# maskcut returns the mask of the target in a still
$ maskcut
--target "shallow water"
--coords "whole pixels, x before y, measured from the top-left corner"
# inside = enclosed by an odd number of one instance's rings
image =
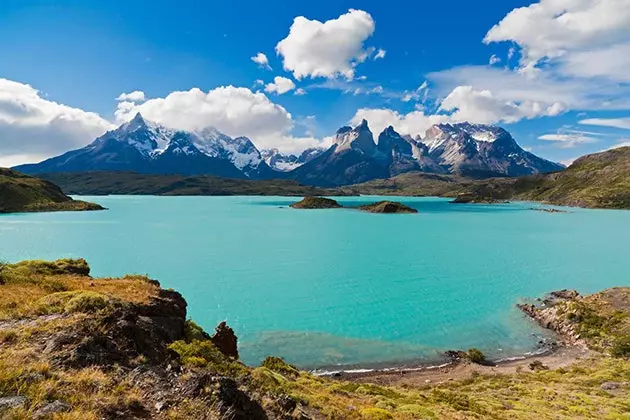
[[[182,292],[189,303],[189,315],[210,331],[223,318],[237,331],[243,360],[253,364],[267,355],[279,355],[305,368],[399,364],[425,358],[433,359],[444,349],[478,347],[495,357],[507,357],[532,350],[543,332],[516,311],[514,304],[523,298],[537,297],[556,289],[573,288],[591,293],[607,287],[630,284],[630,258],[628,250],[630,212],[574,209],[567,213],[548,213],[530,210],[534,203],[517,203],[497,205],[454,205],[437,198],[397,198],[421,212],[413,215],[374,215],[346,209],[309,211],[286,208],[297,199],[280,197],[161,197],[115,196],[82,198],[110,208],[103,212],[0,215],[0,259],[14,261],[31,258],[86,257],[96,276],[145,273]],[[379,198],[340,198],[343,204],[363,204]]]

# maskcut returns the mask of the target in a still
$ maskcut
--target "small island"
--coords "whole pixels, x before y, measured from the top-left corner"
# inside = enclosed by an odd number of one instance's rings
[[[335,200],[323,197],[310,196],[306,196],[301,201],[291,204],[290,207],[297,209],[323,209],[342,208],[342,206]]]
[[[496,204],[500,202],[499,200],[486,196],[482,196],[477,194],[471,193],[461,193],[456,196],[454,200],[450,201],[450,203],[455,204]]]
[[[418,210],[415,209],[398,202],[388,201],[381,201],[375,203],[358,207],[359,210],[372,213],[392,214],[399,213],[404,213],[409,214],[414,213],[418,213]]]
[[[56,185],[48,181],[26,175],[10,169],[0,168],[0,213],[35,212],[76,211],[105,210],[103,207],[97,204],[75,200],[63,193],[61,189]]]

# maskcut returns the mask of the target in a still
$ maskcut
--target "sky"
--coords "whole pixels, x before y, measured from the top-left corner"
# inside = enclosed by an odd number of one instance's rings
[[[321,0],[316,2],[280,0],[168,1],[3,0],[0,4],[0,167],[33,162],[84,146],[98,136],[140,113],[147,119],[179,129],[194,130],[212,126],[231,136],[248,136],[260,148],[275,148],[292,153],[314,146],[326,146],[338,128],[367,119],[374,134],[392,124],[401,134],[422,135],[432,124],[464,121],[502,125],[525,149],[548,159],[567,163],[582,155],[630,143],[630,0],[510,0],[374,1]]]

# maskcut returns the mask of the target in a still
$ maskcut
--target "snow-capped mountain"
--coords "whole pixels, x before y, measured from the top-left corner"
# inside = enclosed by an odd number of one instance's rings
[[[475,176],[516,176],[555,171],[563,169],[561,165],[540,158],[522,149],[505,129],[495,126],[465,123],[457,124],[441,124],[431,127],[426,133],[422,141],[428,147],[428,155],[438,164],[452,173]]]
[[[209,129],[199,132],[174,130],[144,119],[141,115],[137,114],[132,120],[98,138],[84,148],[68,152],[60,156],[49,159],[37,164],[23,165],[15,168],[25,173],[68,172],[95,170],[125,170],[146,173],[206,174],[234,178],[264,178],[273,177],[274,173],[263,160],[260,153],[249,139],[245,137],[233,139],[214,129]]]
[[[494,126],[466,123],[436,125],[427,130],[424,138],[399,135],[392,126],[387,128],[380,134],[376,144],[366,121],[354,128],[344,126],[338,131],[333,146],[321,155],[293,171],[291,175],[302,182],[316,185],[329,186],[353,184],[379,178],[386,178],[410,171],[419,171],[433,173],[456,173],[475,177],[514,176],[557,171],[563,169],[561,165],[540,158],[522,149],[505,129]]]
[[[323,153],[326,149],[318,148],[308,148],[298,155],[292,154],[285,154],[276,149],[266,149],[261,151],[261,154],[264,161],[274,170],[282,172],[289,172],[308,162]]]

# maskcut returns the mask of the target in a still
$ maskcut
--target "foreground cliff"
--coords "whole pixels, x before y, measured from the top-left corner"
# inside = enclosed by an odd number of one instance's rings
[[[277,358],[267,358],[260,367],[248,367],[239,362],[236,338],[233,331],[222,323],[212,337],[186,318],[186,302],[177,292],[162,289],[157,282],[141,276],[96,279],[89,276],[90,268],[84,260],[62,260],[54,262],[35,261],[0,265],[0,419],[135,419],[439,419],[624,418],[630,405],[630,363],[625,358],[628,352],[615,352],[613,357],[602,355],[580,362],[568,369],[548,370],[537,365],[526,371],[509,375],[475,374],[463,380],[450,380],[413,386],[384,386],[316,377],[296,369]],[[600,318],[592,318],[592,313],[602,317],[612,308],[615,319],[626,321],[629,294],[604,294],[602,298],[583,299],[587,310],[570,319],[578,325],[585,323],[590,331],[597,331]],[[607,347],[609,338],[625,332],[604,325],[605,332],[599,345]]]
[[[63,193],[61,189],[53,183],[36,178],[8,169],[0,168],[0,213],[27,212],[60,211],[103,210],[103,208],[96,204],[74,200]]]

